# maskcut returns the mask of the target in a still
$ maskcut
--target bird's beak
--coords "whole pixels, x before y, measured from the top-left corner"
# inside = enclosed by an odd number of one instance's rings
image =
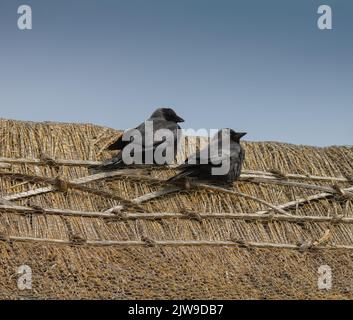
[[[181,123],[185,121],[185,120],[178,116],[177,115],[175,119],[177,123]]]
[[[240,138],[246,135],[248,133],[244,132],[239,132],[241,133],[237,133],[237,136]]]

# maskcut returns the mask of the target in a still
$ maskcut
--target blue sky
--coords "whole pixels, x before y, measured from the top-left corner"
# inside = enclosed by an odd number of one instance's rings
[[[183,125],[187,128],[214,128],[231,127],[236,130],[248,132],[247,140],[269,140],[312,145],[353,145],[353,0],[256,0],[147,0],[62,0],[58,1],[50,0],[0,0],[0,117],[24,120],[41,121],[88,122],[122,129],[132,127],[144,120],[158,106],[172,106],[186,121]],[[17,7],[22,4],[30,4],[33,11],[33,30],[21,31],[17,28]],[[320,31],[317,27],[317,8],[322,4],[331,5],[333,12],[333,30]]]

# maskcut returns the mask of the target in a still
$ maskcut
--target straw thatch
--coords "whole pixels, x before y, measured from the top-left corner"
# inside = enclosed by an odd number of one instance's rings
[[[111,156],[104,149],[118,133],[111,129],[85,124],[34,123],[0,120],[0,298],[112,298],[116,299],[155,298],[221,299],[248,298],[268,299],[285,298],[353,298],[353,202],[353,147],[318,148],[270,142],[244,142],[246,161],[241,180],[230,190],[194,184],[190,189],[166,185],[163,181],[174,173],[173,169],[124,170],[104,175],[89,176],[88,166]],[[17,268],[22,264],[30,265],[33,273],[33,290],[20,291],[17,287]],[[319,290],[317,285],[319,265],[328,265],[332,268],[333,280],[331,290]]]

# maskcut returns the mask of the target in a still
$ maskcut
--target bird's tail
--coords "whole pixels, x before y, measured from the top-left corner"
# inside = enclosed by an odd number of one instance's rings
[[[103,162],[102,164],[98,165],[90,166],[89,169],[90,174],[96,174],[98,173],[112,171],[123,167],[124,165],[124,163],[120,154],[118,154],[118,155],[114,157]]]
[[[167,182],[174,182],[181,179],[188,177],[190,174],[191,173],[186,170],[184,170],[174,176],[168,179]]]

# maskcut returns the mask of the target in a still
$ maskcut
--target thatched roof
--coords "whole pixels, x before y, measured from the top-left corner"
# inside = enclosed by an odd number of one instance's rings
[[[353,298],[352,268],[353,248],[353,206],[352,201],[353,147],[336,147],[320,148],[271,142],[244,142],[246,159],[242,180],[234,184],[233,191],[197,186],[157,197],[155,192],[176,187],[167,185],[162,181],[173,174],[173,169],[164,170],[152,168],[147,171],[123,171],[109,175],[84,178],[90,175],[86,166],[111,156],[103,149],[119,133],[114,130],[88,124],[35,123],[0,120],[0,283],[0,298],[113,298],[117,299],[154,298],[221,298],[225,299],[244,298]],[[33,290],[18,291],[15,273],[18,267],[23,264],[30,265],[33,273]],[[332,290],[319,290],[317,286],[318,269],[320,265],[329,265],[334,273]]]

